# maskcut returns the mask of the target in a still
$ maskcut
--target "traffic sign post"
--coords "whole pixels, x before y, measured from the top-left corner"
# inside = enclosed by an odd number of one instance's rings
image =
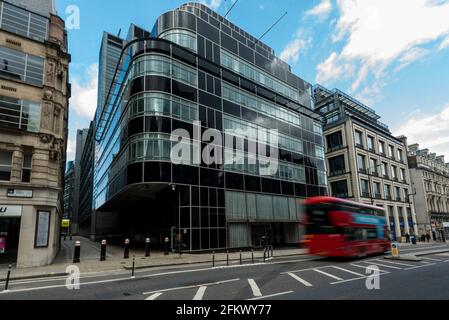
[[[399,248],[398,243],[393,243],[391,244],[392,256],[395,258],[399,258],[400,256]]]

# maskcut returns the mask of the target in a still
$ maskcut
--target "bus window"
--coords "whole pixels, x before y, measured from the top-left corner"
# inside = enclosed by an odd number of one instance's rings
[[[378,237],[377,230],[375,229],[369,229],[368,228],[367,233],[368,240],[374,240],[378,239]]]

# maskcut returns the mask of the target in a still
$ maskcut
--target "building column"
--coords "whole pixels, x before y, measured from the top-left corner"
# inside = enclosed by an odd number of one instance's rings
[[[393,207],[393,212],[395,224],[395,229],[396,237],[398,240],[401,239],[401,234],[400,221],[398,213],[397,207]]]
[[[409,234],[410,236],[410,228],[409,224],[407,208],[402,207],[404,208],[402,208],[403,213],[404,223],[404,228],[405,234]]]

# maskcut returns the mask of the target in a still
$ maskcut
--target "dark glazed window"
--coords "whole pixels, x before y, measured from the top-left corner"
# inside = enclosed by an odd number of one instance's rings
[[[193,14],[183,11],[175,11],[175,27],[178,27],[190,29],[190,30],[195,32],[196,30],[196,18]]]
[[[234,54],[238,54],[238,45],[237,41],[223,33],[221,35],[221,45],[226,49],[234,53]]]
[[[144,131],[144,119],[143,117],[139,117],[139,118],[132,119],[129,123],[128,136],[130,137],[136,134],[141,133]]]
[[[171,92],[171,82],[169,78],[162,77],[156,76],[146,76],[145,79],[145,85],[146,91],[159,91],[169,93]]]
[[[141,163],[137,163],[129,165],[128,164],[127,173],[127,183],[128,185],[136,183],[141,183],[143,180],[143,164]]]
[[[240,43],[239,44],[239,56],[244,59],[250,62],[250,63],[254,63],[254,53],[251,49]]]
[[[172,82],[173,84],[173,94],[186,99],[196,102],[197,100],[197,90],[194,88],[173,80]]]
[[[159,20],[159,27],[160,25],[159,32],[161,33],[166,30],[172,28],[173,28],[173,10],[162,15]]]
[[[171,165],[170,163],[148,162],[144,164],[144,170],[145,182],[171,182]]]
[[[213,95],[207,93],[203,91],[199,91],[199,103],[203,105],[207,106],[220,111],[222,110],[221,105],[221,99]]]
[[[202,35],[212,41],[216,43],[219,43],[219,30],[213,27],[207,23],[199,19],[198,20],[198,33]]]
[[[259,177],[245,175],[245,190],[247,191],[260,192],[261,190],[261,181]]]
[[[226,175],[226,188],[238,190],[244,190],[244,182],[243,175],[231,173],[228,172],[224,175]]]

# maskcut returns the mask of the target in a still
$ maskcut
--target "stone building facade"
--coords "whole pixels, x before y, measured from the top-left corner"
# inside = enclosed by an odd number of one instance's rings
[[[325,118],[324,134],[329,190],[330,194],[335,197],[344,198],[384,208],[386,216],[393,239],[400,240],[407,234],[414,235],[418,233],[409,174],[406,154],[407,146],[406,138],[393,136],[386,125],[379,121],[380,117],[375,111],[360,102],[337,89],[331,91],[321,86],[316,86],[314,90],[316,108]]]
[[[449,163],[445,163],[445,158],[429,151],[429,149],[420,149],[418,144],[409,145],[408,154],[408,158],[412,183],[415,190],[415,202],[418,221],[419,232],[422,234],[428,233],[436,237],[440,236],[444,228],[449,228]]]
[[[17,267],[32,267],[51,264],[59,249],[60,222],[63,212],[64,171],[65,171],[68,128],[68,100],[70,96],[69,71],[70,56],[67,51],[67,37],[64,21],[53,12],[45,14],[32,11],[34,1],[27,8],[27,1],[20,1],[20,5],[0,0],[2,15],[0,22],[0,209],[0,236],[6,244],[0,251],[0,262],[17,263]],[[45,7],[45,2],[54,3],[50,0],[44,0],[41,7]]]

